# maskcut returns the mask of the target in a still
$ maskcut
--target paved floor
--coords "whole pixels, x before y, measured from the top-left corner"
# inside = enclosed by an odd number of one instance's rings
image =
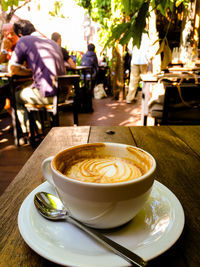
[[[114,100],[110,97],[98,100],[93,99],[93,104],[94,112],[90,113],[85,113],[79,114],[79,126],[89,125],[94,126],[113,126],[117,125],[126,126],[137,126],[141,125],[141,92],[139,92],[138,97],[138,101],[133,104],[128,104],[124,101],[118,101]],[[17,148],[14,144],[12,131],[5,131],[6,126],[11,124],[11,118],[8,116],[0,119],[0,195],[12,180],[17,174],[24,164],[32,154],[34,150],[30,145],[24,145]],[[64,112],[66,113],[61,113],[60,126],[73,126],[73,120],[72,113],[68,112]]]

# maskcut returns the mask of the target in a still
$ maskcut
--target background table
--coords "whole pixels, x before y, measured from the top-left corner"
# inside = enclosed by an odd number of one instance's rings
[[[69,72],[75,73],[80,75],[81,78],[83,75],[83,80],[84,84],[83,86],[87,88],[87,73],[90,73],[90,79],[89,77],[90,83],[90,87],[87,89],[91,90],[92,76],[92,67],[90,66],[76,66],[76,68],[66,67],[67,74]]]
[[[147,124],[147,119],[149,111],[148,104],[148,103],[150,99],[150,91],[152,84],[157,84],[155,83],[161,82],[166,79],[176,81],[182,79],[195,79],[197,82],[200,77],[200,76],[194,73],[186,73],[179,71],[181,72],[174,72],[157,74],[149,73],[145,74],[141,74],[141,78],[143,82],[142,95],[141,113],[141,117],[142,125],[146,126]],[[182,70],[184,69],[182,68],[181,68]]]
[[[47,157],[56,153],[62,149],[74,145],[90,142],[114,142],[135,145],[150,152],[155,158],[157,162],[157,167],[155,175],[156,180],[168,187],[177,197],[180,201],[184,209],[186,221],[184,230],[178,241],[165,253],[150,262],[148,266],[165,267],[195,267],[199,266],[200,260],[200,164],[200,126],[176,126],[146,127],[142,126],[128,127],[122,127],[118,126],[114,127],[82,126],[84,127],[63,127],[53,128],[35,151],[19,173],[1,197],[0,202],[1,217],[0,218],[1,225],[0,234],[0,266],[57,266],[38,255],[31,249],[26,244],[20,235],[17,224],[17,218],[19,209],[23,201],[30,192],[44,181],[41,171],[41,162]],[[111,130],[115,134],[109,134]]]

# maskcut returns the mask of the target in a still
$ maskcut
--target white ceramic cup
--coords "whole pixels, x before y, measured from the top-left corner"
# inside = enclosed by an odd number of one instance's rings
[[[154,176],[153,174],[156,168],[156,162],[152,155],[145,151],[136,147],[128,145],[115,143],[94,143],[92,144],[86,144],[70,147],[64,150],[63,150],[53,157],[50,157],[44,160],[42,164],[42,171],[45,178],[50,184],[54,186],[58,195],[69,212],[73,217],[86,224],[92,227],[104,229],[118,227],[128,222],[135,217],[142,208],[148,198],[151,191],[154,180]],[[147,169],[146,173],[135,179],[129,181],[113,183],[99,183],[85,182],[70,178],[63,174],[58,169],[57,162],[66,157],[76,157],[76,154],[81,153],[81,156],[88,155],[88,151],[93,150],[92,155],[96,153],[107,156],[126,158],[137,161],[140,166],[141,163],[143,167]]]

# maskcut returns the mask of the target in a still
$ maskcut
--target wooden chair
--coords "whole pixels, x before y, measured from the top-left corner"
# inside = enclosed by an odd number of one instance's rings
[[[80,75],[64,75],[56,77],[55,82],[57,89],[57,94],[53,98],[53,103],[48,105],[42,104],[25,104],[26,110],[27,108],[30,127],[30,143],[34,148],[37,144],[46,134],[45,130],[52,127],[59,126],[59,111],[64,110],[71,105],[71,109],[73,114],[74,125],[78,125],[78,100]],[[70,99],[71,100],[66,100],[62,102],[59,101],[59,96],[61,92],[65,88],[70,85],[74,85],[74,92]],[[34,115],[35,112],[38,112],[40,119],[42,127],[42,133],[39,133],[35,120]],[[66,94],[67,96],[67,91]]]
[[[179,84],[180,83],[174,83],[164,82],[165,92],[164,99],[163,108],[159,115],[155,116],[155,125],[200,125],[200,84],[195,84],[195,82],[187,82]]]

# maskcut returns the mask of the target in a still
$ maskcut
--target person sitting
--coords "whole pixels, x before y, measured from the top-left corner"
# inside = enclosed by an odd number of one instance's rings
[[[96,84],[96,80],[98,73],[98,61],[97,56],[95,52],[95,45],[91,43],[89,44],[88,45],[88,50],[82,57],[81,62],[81,66],[88,66],[92,67],[92,71],[87,73],[86,75],[86,79],[88,82],[91,81],[91,90],[90,94],[93,94],[93,91]],[[89,89],[89,84],[88,87]],[[91,76],[92,74],[92,78]]]
[[[81,62],[81,66],[91,66],[92,68],[92,78],[95,79],[98,71],[98,61],[97,56],[95,52],[95,45],[91,43],[89,44],[88,45],[88,50],[82,57]]]
[[[61,46],[62,40],[61,35],[59,33],[55,32],[53,34],[52,32],[51,39],[54,40],[61,48],[65,64],[68,67],[70,67],[74,69],[76,68],[76,64],[73,60],[69,55],[68,51],[64,48]]]
[[[26,85],[20,90],[15,92],[17,112],[23,135],[26,135],[30,132],[28,122],[28,114],[24,104],[28,103],[33,104],[52,104],[53,98],[56,92],[56,88],[54,82],[56,76],[65,74],[64,60],[59,46],[52,40],[43,37],[40,33],[36,32],[34,25],[29,20],[20,20],[15,22],[13,26],[15,32],[19,38],[9,63],[9,69],[11,74],[27,76],[32,75],[33,79],[32,83]],[[25,60],[27,64],[27,68],[22,65]],[[42,125],[38,124],[38,128],[40,129]]]
[[[15,33],[13,28],[13,24],[9,23],[7,23],[3,25],[2,30],[3,36],[2,47],[0,55],[0,64],[5,63],[7,63],[11,57],[13,51],[19,38],[18,37]]]
[[[53,34],[52,32],[51,39],[54,41],[58,44],[61,49],[63,56],[65,67],[69,68],[76,69],[76,64],[71,57],[66,49],[61,46],[62,40],[61,35],[59,33],[55,32]],[[69,99],[71,94],[72,94],[72,90],[73,86],[72,85],[68,85],[66,86],[65,87],[66,92],[67,90],[66,99],[67,100]],[[64,89],[64,85],[63,88]]]
[[[3,25],[2,30],[3,36],[2,47],[0,55],[0,64],[5,63],[4,67],[7,72],[7,65],[6,65],[11,57],[13,51],[19,38],[18,37],[15,33],[13,29],[13,24],[9,23]],[[8,83],[6,83],[1,86],[0,87],[0,110],[1,112],[4,108],[11,116],[12,111],[10,102],[12,102],[11,97],[12,99],[11,94],[10,87]]]

